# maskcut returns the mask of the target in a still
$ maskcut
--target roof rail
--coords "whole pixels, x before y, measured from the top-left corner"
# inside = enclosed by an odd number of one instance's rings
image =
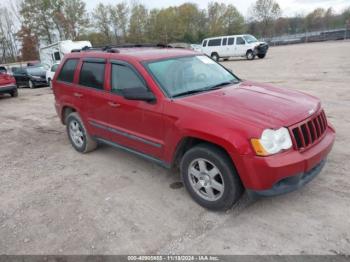
[[[164,44],[158,43],[160,44],[126,44],[114,45],[99,47],[90,47],[86,46],[80,49],[74,49],[70,52],[72,53],[76,52],[89,51],[98,51],[114,53],[119,53],[118,47],[119,48],[136,48],[149,47],[168,48],[173,48],[172,46]]]

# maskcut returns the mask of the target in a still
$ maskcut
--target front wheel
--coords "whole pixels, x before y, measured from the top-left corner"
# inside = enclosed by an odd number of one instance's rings
[[[74,148],[79,152],[83,153],[87,153],[94,150],[97,146],[97,144],[95,140],[89,135],[78,113],[74,112],[69,114],[66,120],[67,130],[68,136],[71,143]]]
[[[224,151],[210,144],[200,144],[186,152],[182,159],[180,167],[183,181],[186,188],[194,200],[200,205],[211,210],[226,210],[232,207],[234,203],[236,203],[242,194],[243,190],[243,187],[241,182],[230,159]]]
[[[248,50],[250,51],[247,51],[246,56],[247,60],[254,60],[255,59],[255,55],[253,51],[252,50]]]
[[[259,54],[257,55],[259,59],[261,59],[265,58],[266,54]]]

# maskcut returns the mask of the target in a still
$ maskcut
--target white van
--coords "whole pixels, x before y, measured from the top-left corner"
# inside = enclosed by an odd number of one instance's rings
[[[268,44],[264,42],[259,42],[254,36],[246,34],[247,35],[236,35],[207,38],[202,41],[202,52],[209,56],[213,59],[217,61],[221,58],[225,59],[229,59],[231,57],[245,57],[249,60],[253,60],[257,56],[261,59],[265,57],[268,49]]]

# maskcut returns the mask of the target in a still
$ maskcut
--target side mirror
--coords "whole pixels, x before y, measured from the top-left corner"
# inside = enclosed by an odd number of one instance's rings
[[[125,99],[132,100],[137,100],[149,102],[153,102],[157,99],[156,98],[152,92],[148,90],[143,87],[136,87],[134,88],[129,88],[123,89],[122,88],[121,93]]]

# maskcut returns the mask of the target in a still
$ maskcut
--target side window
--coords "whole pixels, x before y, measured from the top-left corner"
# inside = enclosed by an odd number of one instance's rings
[[[51,67],[51,72],[55,72],[57,70],[58,66],[58,64],[56,64]]]
[[[233,45],[234,43],[234,39],[236,39],[232,37],[228,39],[228,45]]]
[[[207,43],[207,41],[206,39],[203,43],[203,47],[206,47]]]
[[[223,38],[223,42],[222,45],[225,46],[226,46],[227,42],[227,38]]]
[[[94,88],[96,89],[103,90],[104,88],[105,65],[105,63],[91,62],[83,62],[83,64],[80,72],[79,83],[81,85]]]
[[[216,38],[218,39],[213,39],[209,40],[208,45],[209,46],[220,46],[221,44],[221,38]]]
[[[112,64],[111,81],[111,91],[115,93],[120,93],[120,91],[124,89],[142,87],[146,90],[147,88],[144,83],[136,73],[130,67],[123,65],[116,64]]]
[[[245,45],[246,44],[244,39],[242,37],[238,37],[237,39],[237,43],[235,44],[240,45]]]
[[[54,57],[55,61],[57,61],[61,60],[61,57],[59,52],[54,52]]]
[[[59,74],[57,79],[60,81],[62,81],[72,83],[74,79],[74,74],[76,67],[78,63],[78,59],[70,59],[65,62],[65,63]]]

